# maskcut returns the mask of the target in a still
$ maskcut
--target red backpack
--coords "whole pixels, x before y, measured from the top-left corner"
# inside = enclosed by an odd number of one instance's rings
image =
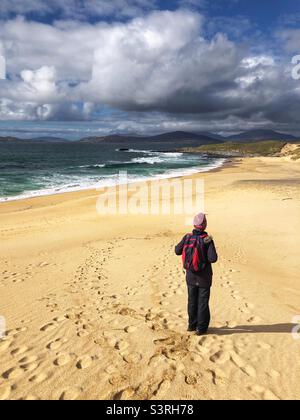
[[[208,236],[206,233],[201,235],[195,235],[191,234],[187,235],[187,237],[184,245],[182,257],[184,269],[191,271],[194,273],[199,273],[205,269],[207,263],[207,259],[205,246],[204,239]]]

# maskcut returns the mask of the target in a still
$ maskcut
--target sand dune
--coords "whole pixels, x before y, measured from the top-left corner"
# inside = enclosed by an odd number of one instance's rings
[[[292,338],[293,318],[300,313],[299,249],[300,243],[300,170],[299,163],[286,161],[282,158],[243,159],[221,170],[199,175],[206,180],[206,209],[209,219],[209,232],[214,235],[221,261],[216,265],[212,298],[212,315],[211,334],[202,338],[186,332],[186,288],[180,260],[173,253],[174,246],[186,232],[183,217],[159,216],[98,216],[95,207],[97,192],[85,192],[0,204],[0,312],[7,320],[7,335],[0,343],[0,399],[174,399],[300,399],[300,341]]]

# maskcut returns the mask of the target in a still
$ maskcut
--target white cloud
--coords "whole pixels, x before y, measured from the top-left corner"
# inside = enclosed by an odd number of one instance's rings
[[[275,65],[275,62],[273,56],[260,55],[258,56],[252,56],[244,58],[241,62],[241,66],[248,69],[253,69],[258,67],[259,66],[271,66]]]
[[[33,100],[37,100],[40,98],[52,96],[57,94],[56,79],[56,72],[54,67],[47,67],[45,66],[35,71],[29,70],[23,70],[21,73],[21,77],[24,83],[23,89],[27,91],[28,95],[32,97]]]
[[[133,127],[141,125],[133,122],[130,116],[137,121],[144,111],[160,113],[166,121],[173,120],[168,126],[181,123],[180,127],[189,126],[188,119],[194,123],[191,127],[209,120],[215,128],[217,122],[225,128],[229,121],[244,121],[245,125],[266,122],[299,123],[299,97],[290,75],[285,72],[285,67],[270,54],[251,54],[247,48],[229,40],[225,34],[220,33],[211,39],[205,36],[205,20],[200,14],[181,9],[174,12],[158,11],[125,22],[99,23],[93,24],[69,20],[61,21],[51,25],[28,21],[23,18],[1,21],[0,36],[5,47],[10,80],[0,83],[0,119],[12,118],[25,119],[75,119],[88,118],[104,106],[128,111],[125,117]],[[127,126],[127,122],[122,120],[120,126]],[[156,125],[151,117],[151,124]]]

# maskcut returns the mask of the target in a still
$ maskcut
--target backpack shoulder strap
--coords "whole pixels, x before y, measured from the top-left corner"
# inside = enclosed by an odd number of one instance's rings
[[[185,243],[188,243],[189,241],[193,235],[190,233],[186,235],[185,238]]]
[[[201,252],[203,260],[206,264],[207,259],[206,254],[205,243],[205,239],[208,235],[206,233],[199,236],[198,237],[198,242]]]

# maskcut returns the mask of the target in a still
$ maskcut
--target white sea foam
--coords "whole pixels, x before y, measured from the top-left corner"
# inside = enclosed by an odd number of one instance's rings
[[[151,156],[158,156],[175,158],[182,157],[183,155],[183,153],[179,152],[169,152],[145,150],[134,149],[130,149],[126,150],[116,149],[116,151],[121,151],[124,153],[134,153],[145,154]]]
[[[93,165],[82,165],[78,167],[82,169],[89,168],[103,168],[107,165],[105,164],[95,164]]]
[[[58,185],[53,185],[48,188],[32,191],[28,191],[16,196],[4,197],[0,198],[0,202],[7,202],[52,195],[56,195],[71,192],[90,190],[93,190],[108,187],[112,187],[120,184],[120,180],[118,174],[114,175],[101,175],[101,179],[98,182],[90,178],[77,178],[72,182],[60,186]],[[200,167],[198,166],[183,169],[169,170],[162,174],[157,174],[150,176],[146,176],[128,175],[128,183],[134,183],[158,179],[167,179],[192,175],[198,173],[207,172],[221,167],[226,161],[226,159],[218,159],[211,163]]]
[[[162,158],[158,157],[140,157],[142,158],[138,158],[132,159],[131,163],[142,164],[149,164],[153,165],[155,164],[164,162],[164,160]]]

